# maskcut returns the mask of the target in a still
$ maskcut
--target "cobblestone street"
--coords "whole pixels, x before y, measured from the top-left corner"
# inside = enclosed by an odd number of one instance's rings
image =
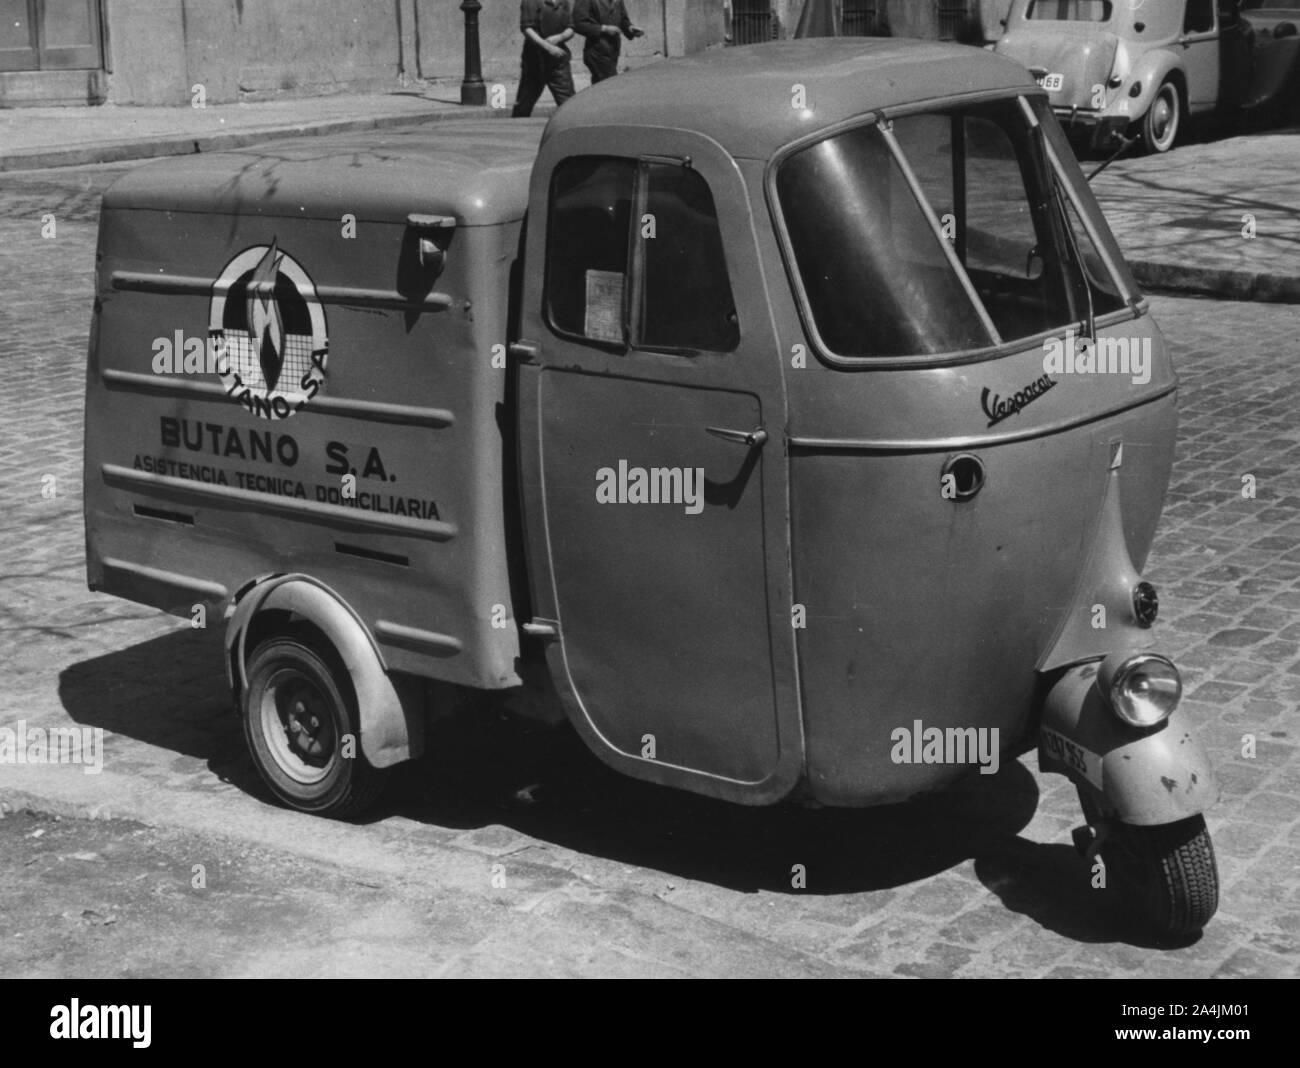
[[[1208,815],[1222,881],[1220,911],[1194,943],[1159,947],[1133,932],[1125,910],[1089,884],[1089,870],[1069,842],[1082,820],[1071,784],[1039,773],[1033,755],[910,806],[859,811],[741,808],[640,784],[605,770],[571,733],[499,720],[448,726],[367,824],[336,824],[274,807],[247,757],[221,669],[221,632],[86,590],[81,504],[83,395],[99,191],[131,164],[0,175],[0,246],[6,290],[0,308],[0,648],[8,672],[0,694],[0,722],[105,728],[104,772],[85,776],[77,766],[0,766],[0,804],[128,819],[204,835],[210,849],[257,847],[364,877],[396,898],[420,896],[420,905],[397,911],[384,939],[409,951],[389,957],[364,953],[365,924],[349,929],[346,944],[278,963],[312,974],[599,975],[815,975],[1042,977],[1293,977],[1300,973],[1300,308],[1293,305],[1151,298],[1181,376],[1179,445],[1169,496],[1145,576],[1160,589],[1160,646],[1183,670],[1186,709],[1217,770],[1224,797]],[[0,940],[0,975],[77,974],[75,954],[51,966],[31,937]],[[275,968],[248,953],[184,966],[187,974],[266,974]],[[24,927],[57,930],[71,906],[27,897]],[[171,900],[166,923],[189,923],[205,906]],[[337,890],[367,908],[371,889],[340,877]],[[807,888],[791,888],[791,866],[806,867]],[[138,968],[168,975],[165,953]],[[278,866],[288,879],[308,868],[295,861]],[[113,893],[97,875],[95,905]]]

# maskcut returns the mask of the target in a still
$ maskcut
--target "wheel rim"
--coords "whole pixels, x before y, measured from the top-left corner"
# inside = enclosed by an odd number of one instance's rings
[[[283,668],[274,672],[268,680],[262,696],[260,712],[262,733],[271,757],[284,773],[304,786],[319,783],[330,773],[337,749],[337,732],[330,702],[323,692],[310,678],[291,668]]]
[[[1167,148],[1172,142],[1177,129],[1178,117],[1178,104],[1176,92],[1171,86],[1165,86],[1152,104],[1150,126],[1155,147],[1162,149]]]

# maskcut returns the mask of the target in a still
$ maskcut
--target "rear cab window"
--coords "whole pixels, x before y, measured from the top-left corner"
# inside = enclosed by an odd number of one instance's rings
[[[1025,16],[1032,20],[1073,21],[1102,23],[1110,20],[1113,9],[1112,0],[1032,0]]]

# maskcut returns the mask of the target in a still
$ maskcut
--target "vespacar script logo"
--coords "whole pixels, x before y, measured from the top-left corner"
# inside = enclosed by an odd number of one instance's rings
[[[991,427],[1020,411],[1057,384],[1047,373],[1005,399],[986,387],[982,390],[981,405],[989,420],[986,426]]]
[[[226,393],[257,416],[271,420],[286,419],[306,405],[322,389],[325,379],[328,343],[325,315],[313,282],[303,267],[274,241],[245,249],[226,264],[213,286],[210,306],[209,340],[221,343],[225,357],[218,370]]]

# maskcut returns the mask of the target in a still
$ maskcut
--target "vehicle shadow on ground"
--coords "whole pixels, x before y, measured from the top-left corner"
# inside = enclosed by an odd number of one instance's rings
[[[996,776],[974,775],[945,790],[902,804],[862,809],[817,809],[788,804],[757,808],[735,805],[628,779],[601,764],[567,725],[551,727],[489,711],[440,720],[431,725],[427,755],[395,770],[391,788],[362,822],[373,823],[394,816],[453,831],[499,826],[576,852],[742,892],[841,895],[897,888],[930,878],[974,858],[976,876],[1010,908],[1067,937],[1084,942],[1136,941],[1123,909],[1108,907],[1089,886],[1088,868],[1066,844],[1038,844],[1019,836],[1039,805],[1038,782],[1019,762],[1007,762]],[[201,761],[216,778],[268,804],[275,804],[245,750],[239,723],[229,707],[219,633],[183,630],[71,666],[60,675],[60,698],[69,715],[80,725],[96,727]],[[806,887],[793,886],[796,864],[806,873]]]
[[[233,712],[223,666],[223,644],[221,627],[204,630],[182,629],[121,650],[73,664],[59,675],[59,696],[64,709],[79,725],[96,727],[203,762],[213,774],[249,794],[271,800],[247,754],[239,722]],[[111,766],[129,768],[129,760],[114,759]]]

